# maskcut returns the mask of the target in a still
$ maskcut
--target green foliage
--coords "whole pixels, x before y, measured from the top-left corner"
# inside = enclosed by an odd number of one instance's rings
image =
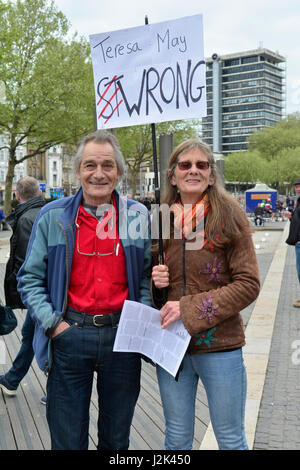
[[[259,152],[254,150],[254,151],[243,152],[239,152],[231,154],[225,157],[225,177],[228,181],[251,182],[255,182],[259,180],[266,172],[266,164],[262,157],[260,156]]]
[[[248,152],[242,152],[225,157],[225,176],[228,181],[239,181],[256,183],[258,180],[272,186],[283,190],[287,182],[290,189],[295,178],[300,176],[300,113],[295,113],[282,120],[275,126],[266,128],[251,135],[248,140],[249,148]]]
[[[11,188],[15,165],[37,153],[42,153],[54,145],[61,143],[76,143],[80,137],[93,130],[94,124],[94,90],[89,45],[85,40],[74,37],[69,41],[66,36],[69,28],[68,21],[51,0],[18,0],[15,2],[7,1],[0,17],[0,79],[5,90],[4,97],[0,102],[0,134],[4,132],[9,136],[9,163],[6,184],[5,212],[9,212]],[[29,152],[20,160],[16,160],[15,152],[17,145],[27,145]]]
[[[258,150],[263,158],[270,161],[283,149],[293,149],[300,146],[300,115],[296,113],[278,122],[277,126],[268,127],[251,135],[248,140],[249,144],[249,150]]]

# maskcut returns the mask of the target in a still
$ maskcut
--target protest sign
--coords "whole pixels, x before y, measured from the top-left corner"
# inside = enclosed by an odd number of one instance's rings
[[[94,76],[96,102],[97,124],[97,129],[112,128],[181,119],[199,118],[206,115],[206,96],[205,65],[203,43],[202,15],[196,15],[180,19],[111,32],[91,35],[90,39]]]

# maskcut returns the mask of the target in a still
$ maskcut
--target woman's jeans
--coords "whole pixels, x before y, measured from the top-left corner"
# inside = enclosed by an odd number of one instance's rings
[[[117,328],[110,326],[79,326],[68,320],[71,326],[58,335],[52,340],[53,352],[53,361],[47,383],[47,416],[51,437],[52,449],[71,450],[84,450],[88,448],[89,410],[94,375],[96,371],[99,410],[98,427],[98,450],[126,450],[129,446],[129,440],[130,428],[136,402],[138,398],[140,387],[141,360],[139,355],[134,353],[126,353],[112,352]]]
[[[218,444],[220,450],[231,449],[248,449],[244,427],[244,422],[247,382],[245,368],[242,355],[242,348],[233,351],[209,353],[192,355],[186,354],[184,358],[184,367],[180,373],[178,382],[167,372],[158,365],[157,374],[166,422],[166,430],[165,445],[166,449],[179,450],[192,449],[194,433],[195,411],[195,402],[199,377],[205,388],[207,396],[211,421]]]

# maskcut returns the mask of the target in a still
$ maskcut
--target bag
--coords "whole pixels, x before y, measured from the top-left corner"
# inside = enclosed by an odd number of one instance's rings
[[[9,334],[11,332],[16,328],[17,324],[17,319],[12,309],[11,308],[6,306],[0,305],[0,336]]]

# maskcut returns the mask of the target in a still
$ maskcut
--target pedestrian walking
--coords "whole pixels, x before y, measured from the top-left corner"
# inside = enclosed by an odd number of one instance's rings
[[[10,230],[10,229],[7,223],[5,215],[3,211],[3,208],[0,208],[0,230],[7,231],[5,230]]]
[[[88,449],[89,409],[94,375],[96,371],[99,406],[98,433],[98,450],[128,450],[131,423],[140,388],[141,359],[139,354],[113,352],[113,346],[123,302],[128,299],[151,305],[149,285],[151,270],[151,241],[149,237],[149,212],[145,206],[130,199],[121,198],[115,188],[123,172],[123,157],[116,139],[112,133],[105,131],[98,131],[85,137],[79,145],[75,160],[75,168],[81,187],[75,196],[68,197],[49,203],[41,212],[34,227],[25,262],[20,270],[18,287],[23,300],[37,324],[34,340],[35,353],[40,367],[48,371],[47,390],[47,416],[51,437],[51,449],[72,450]],[[138,226],[140,234],[130,228]]]
[[[297,198],[295,209],[290,207],[288,211],[285,212],[286,216],[289,218],[290,222],[289,235],[286,241],[287,244],[295,246],[296,262],[296,266],[299,283],[300,283],[300,178],[297,178],[294,182],[294,186]],[[300,298],[294,302],[293,306],[300,309]]]
[[[154,265],[152,273],[154,302],[158,307],[161,297],[159,289],[167,289],[167,301],[161,309],[161,324],[164,329],[180,318],[192,337],[177,380],[160,367],[156,367],[166,424],[165,449],[191,449],[194,435],[196,391],[199,377],[205,387],[213,429],[220,449],[247,449],[244,425],[246,394],[246,375],[241,347],[245,344],[243,322],[239,312],[255,300],[259,292],[259,280],[258,267],[249,224],[245,215],[236,202],[222,187],[211,150],[207,145],[196,139],[191,139],[180,144],[173,152],[169,161],[166,182],[166,192],[162,202],[169,205],[173,221],[170,238],[164,240],[165,265],[157,265],[156,246],[154,250]]]
[[[10,255],[7,263],[4,282],[5,300],[6,305],[14,309],[24,309],[26,308],[21,299],[17,289],[17,274],[21,266],[25,259],[27,247],[35,219],[41,208],[45,205],[45,201],[41,195],[39,183],[34,177],[24,177],[17,182],[16,189],[16,197],[19,202],[18,206],[11,213],[5,220],[12,227],[12,234],[10,240]],[[28,311],[21,331],[22,335],[22,340],[21,347],[9,371],[4,375],[0,375],[0,387],[5,394],[12,396],[16,395],[18,386],[28,371],[34,357],[34,353],[32,344],[34,332],[34,322]],[[41,402],[45,404],[45,399],[43,396]]]

